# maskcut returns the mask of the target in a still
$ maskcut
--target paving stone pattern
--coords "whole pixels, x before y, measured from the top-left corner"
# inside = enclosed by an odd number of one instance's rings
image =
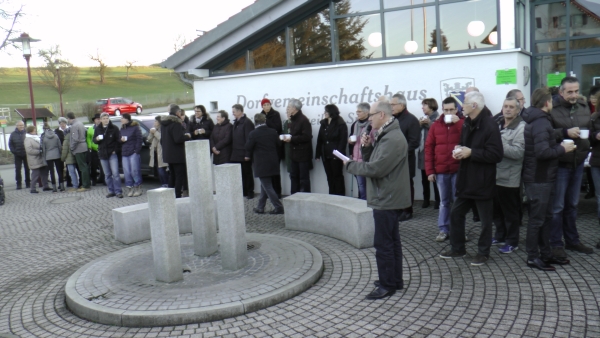
[[[374,249],[356,249],[347,243],[320,235],[284,230],[283,216],[256,215],[251,212],[257,200],[245,201],[247,232],[274,234],[302,240],[316,247],[323,256],[325,269],[322,278],[309,290],[285,302],[253,313],[215,322],[167,327],[129,328],[97,324],[78,318],[66,309],[64,287],[67,279],[78,269],[92,260],[127,247],[113,239],[111,208],[146,202],[146,196],[120,199],[106,199],[104,187],[95,187],[88,193],[43,193],[33,196],[26,190],[7,192],[7,204],[0,208],[0,333],[30,337],[293,337],[600,337],[600,263],[598,253],[587,255],[569,252],[571,265],[557,268],[557,272],[547,273],[526,268],[524,250],[525,228],[521,229],[520,250],[510,254],[499,254],[495,248],[488,263],[481,267],[470,267],[470,258],[476,254],[476,241],[467,242],[468,255],[465,259],[445,260],[436,257],[439,252],[448,248],[447,243],[435,243],[437,212],[430,208],[422,210],[416,201],[415,218],[399,227],[403,241],[405,289],[384,300],[366,302],[363,297],[371,290],[377,277]],[[594,200],[581,200],[578,226],[583,243],[592,247],[600,236]],[[69,204],[50,204],[53,199],[77,195],[78,200]],[[477,238],[478,226],[469,221],[470,238]],[[144,183],[145,187],[158,187],[157,183]]]

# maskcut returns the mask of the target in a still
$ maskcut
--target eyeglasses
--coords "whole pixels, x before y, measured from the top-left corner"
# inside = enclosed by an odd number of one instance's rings
[[[378,114],[384,111],[379,111],[371,114],[370,112],[368,115],[370,117]]]

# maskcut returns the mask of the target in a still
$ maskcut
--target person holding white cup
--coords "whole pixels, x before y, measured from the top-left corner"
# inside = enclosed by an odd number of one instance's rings
[[[202,105],[197,105],[194,109],[195,114],[192,117],[188,126],[188,132],[193,140],[209,139],[215,125],[209,114],[206,112],[206,108]]]
[[[132,121],[131,115],[126,113],[121,116],[121,133],[122,151],[121,151],[123,171],[126,185],[129,190],[127,194],[128,197],[136,197],[142,195],[141,186],[142,182],[141,167],[141,160],[140,155],[143,143],[140,126],[137,121]]]
[[[356,111],[357,120],[351,125],[350,130],[351,135],[348,141],[350,158],[358,162],[362,162],[362,154],[360,144],[358,144],[360,136],[366,133],[370,124],[369,118],[370,104],[365,102],[357,104]],[[355,175],[358,191],[358,198],[364,200],[367,198],[366,191],[366,177],[358,175]]]
[[[105,183],[108,190],[107,198],[114,197],[123,198],[120,175],[119,172],[119,161],[118,154],[120,150],[120,145],[121,135],[118,127],[113,124],[110,120],[110,116],[106,113],[102,113],[100,116],[100,123],[94,130],[93,142],[98,144],[98,156],[103,170]]]

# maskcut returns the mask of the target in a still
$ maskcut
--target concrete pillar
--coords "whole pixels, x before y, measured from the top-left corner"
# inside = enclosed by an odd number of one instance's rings
[[[210,155],[210,146],[208,140],[199,140],[195,141],[189,141],[185,143],[190,204],[192,231],[194,239],[194,254],[205,258],[215,253],[218,249],[215,207],[214,203],[213,192],[212,165]]]
[[[147,191],[148,198],[150,221],[151,238],[154,262],[154,272],[156,280],[168,283],[179,281],[183,279],[183,274],[179,236],[178,220],[175,199],[174,189],[170,188],[161,188]]]
[[[236,270],[242,268],[247,265],[247,250],[245,218],[241,172],[240,164],[223,164],[215,167],[215,177],[217,192],[217,208],[219,227],[219,233],[220,251],[222,262],[222,268],[225,270]]]

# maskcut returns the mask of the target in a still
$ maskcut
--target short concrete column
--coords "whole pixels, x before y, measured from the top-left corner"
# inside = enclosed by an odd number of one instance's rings
[[[215,177],[217,193],[216,207],[218,215],[220,251],[222,262],[222,266],[224,270],[236,270],[242,268],[247,265],[247,250],[245,218],[241,172],[241,164],[223,164],[215,167]]]
[[[174,189],[170,188],[161,188],[147,191],[148,198],[150,219],[151,240],[153,252],[154,268],[154,272],[156,280],[168,283],[179,281],[183,279],[183,274],[179,236],[179,232],[177,212],[175,201]]]
[[[210,144],[208,140],[199,140],[185,143],[190,204],[192,230],[194,241],[194,254],[203,257],[209,256],[218,251],[217,233],[213,192],[212,165],[210,155]]]

